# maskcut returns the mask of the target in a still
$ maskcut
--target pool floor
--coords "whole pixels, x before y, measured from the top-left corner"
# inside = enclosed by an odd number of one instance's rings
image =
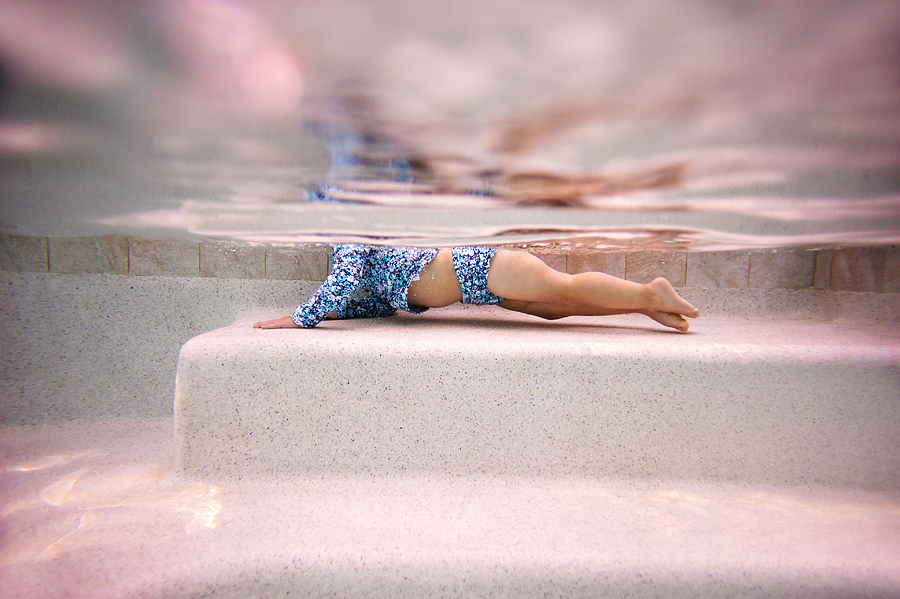
[[[339,476],[285,480],[247,479],[220,486],[174,476],[172,420],[160,419],[123,419],[0,429],[3,465],[0,495],[4,531],[0,562],[0,597],[397,597],[690,596],[890,597],[900,592],[900,495],[846,489],[580,477]]]

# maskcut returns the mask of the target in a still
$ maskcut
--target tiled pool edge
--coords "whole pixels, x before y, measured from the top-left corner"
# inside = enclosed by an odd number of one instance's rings
[[[557,270],[571,273],[601,271],[634,281],[645,282],[657,276],[666,276],[676,287],[692,287],[738,289],[810,289],[886,293],[900,293],[900,246],[877,246],[818,250],[797,249],[697,252],[651,250],[624,252],[605,252],[535,248],[529,250]],[[199,277],[203,278],[322,281],[330,270],[330,247],[323,244],[307,244],[289,247],[217,241],[192,241],[165,239],[144,239],[121,235],[109,235],[63,238],[37,237],[0,233],[0,271],[68,274],[111,274],[131,276]]]
[[[330,246],[311,244],[295,247],[268,246],[216,241],[191,241],[168,239],[144,239],[122,235],[108,235],[58,238],[34,237],[12,234],[0,234],[0,271],[69,274],[109,274],[129,276],[154,276],[204,278],[290,280],[325,280],[330,266]]]

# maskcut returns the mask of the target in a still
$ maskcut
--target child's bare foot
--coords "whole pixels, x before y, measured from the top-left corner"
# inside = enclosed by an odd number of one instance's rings
[[[680,314],[664,312],[657,310],[648,309],[641,312],[655,321],[667,327],[673,328],[682,332],[687,332],[689,328],[689,324]]]
[[[699,315],[699,310],[683,299],[676,293],[669,281],[664,278],[658,278],[647,284],[653,299],[651,303],[652,308],[661,312],[678,314],[692,318],[697,318]]]

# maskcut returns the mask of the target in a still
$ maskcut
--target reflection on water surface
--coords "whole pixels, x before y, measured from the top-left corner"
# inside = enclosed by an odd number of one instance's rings
[[[12,3],[0,28],[0,171],[3,227],[30,234],[69,234],[103,229],[146,234],[174,230],[268,242],[359,240],[428,243],[559,243],[602,248],[673,247],[692,249],[897,243],[900,238],[900,81],[896,76],[896,40],[900,35],[900,14],[891,0],[760,5],[649,0],[626,4],[607,2],[360,2],[349,0],[282,2],[276,0],[152,2],[126,7],[108,0]],[[352,203],[329,216],[307,202],[307,191],[320,185],[329,197]]]

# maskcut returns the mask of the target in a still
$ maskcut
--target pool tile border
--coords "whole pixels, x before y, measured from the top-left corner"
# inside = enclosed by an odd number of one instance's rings
[[[900,246],[876,246],[815,250],[797,249],[697,252],[651,250],[620,252],[600,252],[585,250],[561,250],[538,247],[528,250],[553,268],[572,274],[591,271],[603,272],[637,282],[647,282],[658,276],[666,276],[676,287],[786,289],[809,289],[865,292],[900,293]],[[320,244],[284,246],[217,241],[189,241],[165,239],[143,239],[120,235],[56,238],[0,233],[0,270],[7,271],[71,274],[112,274],[130,276],[155,276],[324,281],[330,269],[331,246]]]
[[[247,245],[228,242],[199,242],[199,277],[212,278],[265,279],[266,250],[265,246]]]
[[[687,255],[686,286],[692,287],[735,288],[744,289],[750,286],[751,253],[746,251],[734,251],[728,252],[722,251],[691,254]]]
[[[756,251],[749,254],[750,261],[749,268],[749,287],[764,289],[790,289],[795,290],[813,288],[815,283],[816,267],[816,253],[806,250],[784,249],[768,251]]]
[[[879,292],[883,289],[885,270],[887,263],[887,248],[869,247],[864,248],[850,248],[835,250],[832,255],[831,276],[831,289],[845,291],[862,291]]]
[[[48,272],[49,251],[47,237],[31,237],[9,234],[0,234],[0,270],[6,271],[29,272]]]
[[[129,250],[127,237],[119,235],[108,235],[104,236],[61,238],[47,238],[48,271],[52,273],[67,274],[110,274],[127,275],[129,271]]]
[[[198,277],[200,273],[200,258],[199,243],[173,240],[154,240],[132,239],[129,244],[129,274],[133,276],[169,276]]]
[[[658,277],[664,277],[670,281],[673,286],[680,287],[686,286],[687,272],[687,252],[681,251],[648,250],[626,253],[626,260],[625,279],[640,283],[648,283]]]

